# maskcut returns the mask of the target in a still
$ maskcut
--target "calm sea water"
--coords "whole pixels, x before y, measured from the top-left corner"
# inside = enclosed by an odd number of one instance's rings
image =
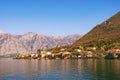
[[[105,60],[89,59],[81,60],[83,59],[77,60],[20,60],[10,59],[0,58],[0,80],[120,80],[120,60]]]

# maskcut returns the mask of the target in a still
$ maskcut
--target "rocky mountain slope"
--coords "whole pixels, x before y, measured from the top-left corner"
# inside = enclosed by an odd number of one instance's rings
[[[41,49],[42,50],[52,48],[58,46],[58,47],[61,46],[70,45],[80,38],[81,38],[82,35],[78,34],[70,35],[63,37],[48,36],[48,35],[34,33],[32,32],[27,33],[23,35],[14,35],[2,32],[1,30],[0,33],[0,56],[5,55],[13,54],[17,54],[29,52],[33,52],[37,50],[37,49]]]

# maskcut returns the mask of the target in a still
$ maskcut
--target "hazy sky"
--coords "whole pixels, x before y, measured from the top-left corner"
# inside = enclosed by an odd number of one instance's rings
[[[0,30],[2,30],[9,33],[16,34],[23,34],[29,32],[34,32],[46,34],[51,35],[65,35],[77,33],[85,34],[86,33],[90,30],[96,25],[102,22],[110,17],[119,11],[120,11],[120,0],[0,0]]]

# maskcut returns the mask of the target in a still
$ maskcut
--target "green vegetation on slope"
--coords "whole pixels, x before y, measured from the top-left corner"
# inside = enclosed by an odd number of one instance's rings
[[[73,46],[77,46],[85,43],[88,43],[95,40],[102,39],[108,39],[115,40],[119,41],[120,35],[119,36],[120,32],[120,12],[118,12],[118,13],[106,21],[101,24],[98,25],[89,32],[79,40],[75,43],[74,42]]]

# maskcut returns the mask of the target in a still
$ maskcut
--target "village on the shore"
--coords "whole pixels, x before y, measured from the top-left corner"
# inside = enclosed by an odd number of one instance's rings
[[[14,57],[14,59],[102,59],[100,58],[109,59],[120,59],[120,49],[118,48],[111,49],[107,51],[101,50],[99,50],[98,52],[97,47],[89,47],[85,48],[81,46],[77,47],[75,47],[70,49],[64,48],[56,49],[58,48],[51,50],[53,49],[47,50],[40,50],[40,49],[33,53],[31,52],[32,53],[27,53],[19,54]]]

